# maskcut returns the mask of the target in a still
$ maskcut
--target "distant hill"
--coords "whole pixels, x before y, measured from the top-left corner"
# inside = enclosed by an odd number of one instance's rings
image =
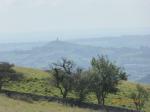
[[[0,43],[0,52],[5,51],[19,50],[29,50],[35,47],[44,45],[46,43],[44,42],[34,42],[30,43]]]
[[[15,64],[19,66],[32,67],[34,68],[47,69],[50,67],[50,64],[58,60],[63,57],[65,57],[69,58],[73,60],[77,63],[78,66],[85,68],[89,67],[91,58],[96,56],[99,55],[107,55],[110,60],[115,62],[120,66],[124,67],[127,72],[129,75],[129,79],[131,80],[138,81],[142,78],[146,76],[148,74],[150,74],[150,51],[149,53],[150,49],[149,47],[142,47],[138,48],[128,47],[101,47],[89,45],[76,44],[75,42],[57,41],[53,41],[51,42],[32,47],[31,48],[26,50],[22,50],[0,51],[0,61],[7,61]],[[149,81],[146,81],[146,83],[150,83]],[[91,43],[93,43],[92,41],[91,39]]]
[[[90,58],[91,60],[91,57],[95,56],[100,53],[103,52],[104,49],[101,49],[98,47],[85,46],[71,43],[63,41],[53,41],[49,43],[40,47],[36,47],[30,50],[21,50],[5,52],[1,52],[0,59],[0,60],[12,62],[17,64],[18,65],[33,67],[38,68],[45,68],[49,67],[49,64],[56,61],[57,60],[63,57],[67,57],[73,59],[75,62],[76,60],[78,64],[82,66],[86,66],[89,61]]]
[[[150,35],[126,35],[124,36],[108,37],[94,38],[78,39],[71,41],[82,45],[100,46],[103,47],[113,47],[118,48],[123,47],[134,48],[138,48],[143,46],[145,47],[147,47],[145,46],[150,47]]]
[[[138,82],[145,83],[150,83],[150,74],[147,75],[143,77],[139,80],[138,81]]]

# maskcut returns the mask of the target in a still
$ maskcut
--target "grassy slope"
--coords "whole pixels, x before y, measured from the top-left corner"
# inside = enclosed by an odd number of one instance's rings
[[[18,67],[14,67],[14,71],[15,70],[18,72],[22,73],[28,78],[39,78],[37,79],[45,78],[49,77],[49,74],[46,72],[36,69],[30,68]]]
[[[5,87],[8,88],[6,89],[22,92],[32,93],[36,94],[45,95],[57,96],[61,97],[59,90],[53,86],[52,85],[51,83],[47,82],[44,80],[41,79],[50,77],[51,79],[51,75],[47,73],[40,70],[33,69],[29,68],[15,67],[14,69],[19,72],[23,73],[27,77],[27,81],[24,81],[20,83],[13,83]],[[131,99],[129,97],[130,93],[135,90],[135,83],[127,82],[123,82],[125,81],[121,82],[119,86],[120,90],[116,95],[109,95],[107,99],[106,100],[106,104],[109,105],[123,107],[129,108],[133,109],[134,107],[134,106]],[[86,102],[90,102],[97,103],[96,99],[94,94],[90,94],[92,95],[88,95]],[[148,102],[145,108],[146,111],[149,112],[150,112],[150,103]],[[76,96],[72,93],[73,94],[69,94],[69,97],[74,97]],[[31,79],[36,78],[36,80],[32,81],[29,79],[33,78]],[[147,88],[150,90],[150,86],[144,86]]]
[[[0,112],[97,112],[92,110],[79,108],[77,107],[73,107],[65,106],[61,104],[55,103],[51,103],[42,101],[40,102],[36,102],[30,103],[18,100],[11,99],[4,96],[5,95],[0,95]]]

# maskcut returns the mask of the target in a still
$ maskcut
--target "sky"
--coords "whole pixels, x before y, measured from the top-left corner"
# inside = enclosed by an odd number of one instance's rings
[[[85,37],[83,38],[96,37],[110,35],[121,35],[129,33],[134,34],[146,33],[150,31],[150,0],[0,0],[0,42],[30,41],[34,41],[49,40],[56,38],[58,36],[61,38],[68,38]]]

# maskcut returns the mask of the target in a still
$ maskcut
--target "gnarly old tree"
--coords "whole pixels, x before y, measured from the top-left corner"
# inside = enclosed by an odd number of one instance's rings
[[[117,86],[119,81],[122,80],[127,80],[127,76],[125,72],[124,72],[118,67],[107,59],[106,57],[102,56],[98,56],[98,58],[93,58],[91,62],[92,67],[90,71],[91,73],[91,87],[90,87],[92,92],[94,92],[97,98],[98,102],[98,104],[103,104],[104,106],[105,102],[105,99],[109,93],[113,93],[117,92]]]
[[[4,62],[0,62],[0,92],[1,90],[3,85],[9,82],[10,81],[14,81],[19,80],[23,78],[23,75],[17,73],[11,68],[15,65]]]
[[[52,72],[54,79],[55,86],[59,89],[60,89],[60,93],[62,94],[63,98],[66,98],[68,94],[68,92],[70,92],[72,90],[74,78],[74,65],[73,61],[69,60],[65,58],[62,58],[62,60],[56,63],[53,63],[52,68]]]

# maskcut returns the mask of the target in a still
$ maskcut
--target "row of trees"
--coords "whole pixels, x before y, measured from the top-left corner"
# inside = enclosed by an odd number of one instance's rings
[[[78,67],[76,67],[73,61],[63,58],[62,60],[55,63],[53,63],[52,68],[53,80],[56,87],[60,89],[60,93],[62,94],[63,98],[66,98],[69,92],[74,91],[78,97],[80,102],[81,102],[85,99],[87,94],[91,92],[94,93],[97,99],[99,105],[100,104],[105,105],[105,98],[106,98],[108,94],[112,93],[112,94],[117,92],[118,90],[117,85],[119,84],[120,80],[127,80],[127,74],[121,68],[117,66],[113,63],[108,60],[107,57],[101,56],[96,57],[98,58],[93,58],[91,61],[91,66],[88,70],[84,70]],[[135,91],[131,92],[131,94],[129,97],[132,99],[137,111],[139,111],[143,110],[145,103],[148,101],[149,97],[148,91],[145,88],[138,84]]]
[[[87,70],[86,71],[78,67],[75,67],[75,65],[72,60],[63,59],[60,61],[56,63],[53,63],[52,69],[52,73],[54,77],[54,83],[56,87],[60,89],[60,92],[62,95],[65,99],[70,91],[74,90],[80,101],[83,101],[88,93],[91,92],[92,92],[96,95],[98,103],[99,104],[105,104],[105,99],[109,93],[116,93],[118,89],[117,90],[117,86],[120,80],[127,80],[127,75],[122,69],[118,67],[113,63],[109,61],[106,57],[102,56],[98,56],[98,58],[93,58],[91,62],[91,67]]]

